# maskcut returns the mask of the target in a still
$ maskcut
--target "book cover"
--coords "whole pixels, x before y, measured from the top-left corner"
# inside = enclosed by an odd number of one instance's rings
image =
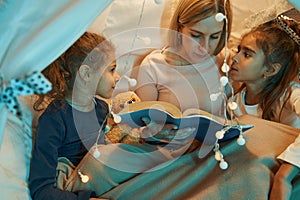
[[[204,111],[197,109],[188,109],[182,113],[177,107],[172,104],[166,102],[158,101],[143,101],[145,102],[140,102],[126,105],[122,111],[116,114],[119,116],[122,123],[125,123],[134,128],[145,126],[145,124],[142,118],[147,117],[151,120],[159,124],[168,124],[168,123],[177,125],[179,129],[188,127],[192,127],[196,128],[195,133],[190,137],[194,137],[202,142],[213,144],[217,139],[215,135],[217,131],[219,131],[227,127],[228,129],[225,134],[223,138],[218,141],[223,142],[236,137],[240,135],[240,130],[245,131],[253,127],[253,125],[230,125],[225,123],[226,120],[220,117],[218,117]]]

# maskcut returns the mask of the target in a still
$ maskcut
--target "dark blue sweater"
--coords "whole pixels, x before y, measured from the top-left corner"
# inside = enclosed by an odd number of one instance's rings
[[[81,191],[74,193],[60,190],[54,187],[56,180],[56,170],[58,157],[67,157],[76,167],[90,148],[96,142],[99,130],[108,112],[108,106],[104,101],[96,100],[96,105],[94,110],[90,112],[81,112],[73,108],[64,101],[53,101],[39,119],[37,132],[34,147],[32,154],[29,183],[30,192],[33,199],[57,200],[76,199],[88,199],[92,196],[92,191]],[[104,136],[102,135],[99,143],[104,143]]]

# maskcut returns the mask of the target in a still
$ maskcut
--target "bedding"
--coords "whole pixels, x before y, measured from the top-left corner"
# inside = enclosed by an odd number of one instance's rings
[[[276,158],[299,134],[299,130],[279,123],[263,120],[247,115],[240,117],[241,122],[247,124],[254,124],[255,127],[245,132],[246,144],[240,147],[234,139],[221,144],[221,150],[224,155],[225,160],[229,163],[229,167],[226,171],[220,169],[212,151],[205,157],[201,159],[198,156],[198,151],[194,151],[183,156],[177,159],[171,160],[158,165],[143,173],[122,172],[111,168],[102,164],[89,153],[82,161],[69,178],[67,189],[73,191],[87,188],[95,190],[99,196],[111,199],[209,199],[217,200],[218,199],[268,199],[269,190],[271,186],[274,174],[278,168],[280,163]],[[294,183],[292,200],[300,196],[300,175]],[[78,170],[83,174],[90,176],[89,182],[83,184],[78,174]],[[121,159],[119,164],[122,165]]]

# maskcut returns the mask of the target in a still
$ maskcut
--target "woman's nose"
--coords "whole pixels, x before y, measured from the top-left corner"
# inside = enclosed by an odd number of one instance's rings
[[[205,37],[206,38],[201,39],[200,42],[200,49],[202,50],[206,50],[204,51],[209,52],[210,48],[210,46],[209,39]]]

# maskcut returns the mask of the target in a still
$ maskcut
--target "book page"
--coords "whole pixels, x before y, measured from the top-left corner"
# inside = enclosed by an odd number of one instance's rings
[[[162,101],[145,101],[141,102],[138,102],[126,105],[124,108],[120,113],[124,113],[137,111],[147,109],[156,109],[161,110],[170,114],[172,117],[177,118],[181,118],[182,116],[182,114],[180,110],[174,105],[170,103]]]
[[[225,124],[225,119],[222,118],[214,115],[208,112],[204,111],[200,109],[195,108],[191,108],[186,110],[185,110],[182,115],[184,117],[186,117],[196,115],[206,116],[207,117],[217,121],[218,122],[222,124]]]

